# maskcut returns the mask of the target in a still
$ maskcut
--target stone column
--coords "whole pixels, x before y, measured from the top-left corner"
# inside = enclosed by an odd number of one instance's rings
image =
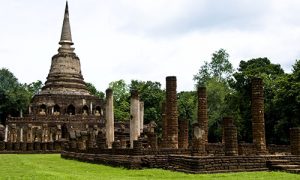
[[[179,148],[187,149],[188,147],[188,129],[189,121],[187,120],[179,120],[179,128],[178,143]]]
[[[228,156],[234,156],[238,155],[238,151],[237,134],[237,129],[235,125],[233,123],[233,118],[231,117],[224,117],[223,120],[223,131],[224,137],[225,151],[225,155]]]
[[[108,148],[112,148],[112,144],[114,140],[114,115],[113,98],[113,93],[112,89],[107,89],[106,92],[106,109],[105,113],[106,119],[106,138],[107,146]]]
[[[5,128],[5,137],[4,141],[7,142],[8,138],[8,125],[6,125]]]
[[[94,113],[93,112],[93,105],[91,101],[90,103],[90,114]],[[99,111],[99,113],[100,113],[100,112]]]
[[[167,129],[167,143],[166,143],[168,148],[174,148],[174,149],[178,148],[178,121],[177,102],[177,90],[176,92],[177,86],[177,81],[175,76],[169,76],[167,77],[166,78],[166,109]]]
[[[137,91],[136,90],[132,90],[131,92],[130,113],[130,147],[133,148],[133,141],[138,139],[138,138],[140,134],[140,115],[139,110],[140,106],[139,99],[139,95]]]
[[[261,78],[253,78],[252,81],[252,98],[251,105],[252,123],[252,127],[253,143],[255,147],[258,154],[264,154],[267,152],[266,147],[265,136],[265,132],[264,111],[264,101],[263,82]]]
[[[48,124],[43,124],[42,127],[42,136],[41,141],[44,142],[48,142],[49,141],[48,137],[49,139],[48,134]]]
[[[23,142],[23,128],[21,126],[20,131],[20,142]]]
[[[296,128],[291,128],[290,131],[290,142],[291,154],[294,155],[300,155],[300,127],[294,127]]]
[[[162,104],[162,139],[161,146],[162,148],[166,148],[167,138],[167,126],[166,111],[166,104],[165,100]]]
[[[53,132],[50,128],[49,142],[53,142]]]
[[[198,119],[199,127],[202,128],[203,128],[204,132],[203,139],[204,137],[204,143],[208,143],[208,120],[207,103],[207,98],[206,87],[198,87],[197,91],[198,95]]]
[[[144,102],[140,101],[140,133],[144,132],[143,131],[144,123]]]

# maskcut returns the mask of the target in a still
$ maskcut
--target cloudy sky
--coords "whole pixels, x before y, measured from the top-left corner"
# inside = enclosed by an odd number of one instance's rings
[[[80,58],[82,71],[85,80],[92,83],[100,90],[104,91],[108,86],[109,82],[124,79],[128,84],[131,79],[158,81],[165,87],[165,77],[171,75],[177,76],[178,86],[178,91],[187,90],[193,90],[194,86],[193,78],[204,61],[209,61],[212,53],[221,48],[226,49],[230,56],[231,63],[237,68],[240,61],[260,57],[267,57],[274,63],[280,64],[286,72],[290,72],[295,60],[300,58],[300,0],[178,0],[78,0],[69,0],[70,20],[75,51]],[[57,52],[63,19],[65,0],[0,0],[0,68],[4,67],[9,69],[23,83],[28,83],[38,80],[45,82],[51,63],[51,57]]]

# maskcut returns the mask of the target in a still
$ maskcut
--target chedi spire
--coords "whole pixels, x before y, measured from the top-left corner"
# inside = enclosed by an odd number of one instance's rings
[[[63,24],[61,33],[61,37],[59,43],[61,46],[58,51],[61,52],[73,52],[74,48],[71,48],[71,45],[75,44],[72,41],[71,31],[69,18],[68,1],[66,1],[66,5],[65,8]]]
[[[61,36],[59,43],[61,45],[58,50],[58,54],[54,55],[52,59],[50,70],[45,85],[40,93],[41,94],[55,94],[90,95],[90,94],[84,81],[81,72],[80,60],[78,56],[74,53],[74,48],[70,47],[73,45],[71,34],[71,31],[69,17],[68,2],[66,2],[62,31]]]

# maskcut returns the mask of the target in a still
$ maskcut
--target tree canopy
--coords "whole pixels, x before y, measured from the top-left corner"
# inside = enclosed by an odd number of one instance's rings
[[[285,144],[289,143],[289,129],[292,127],[300,126],[300,60],[296,60],[291,73],[285,73],[279,64],[274,64],[267,58],[256,58],[248,60],[241,60],[238,68],[234,70],[229,60],[229,55],[224,49],[220,49],[212,54],[211,60],[205,61],[193,78],[196,86],[206,86],[207,90],[209,125],[209,142],[219,142],[221,139],[221,121],[224,116],[233,116],[235,125],[238,127],[238,137],[239,141],[252,142],[251,101],[251,79],[254,77],[259,77],[263,79],[264,85],[264,97],[266,137],[267,143]],[[153,120],[159,125],[158,132],[161,130],[162,118],[161,105],[165,98],[165,91],[159,82],[132,80],[128,85],[123,79],[111,82],[108,86],[113,90],[114,102],[114,115],[116,121],[128,121],[130,116],[130,90],[134,89],[139,91],[140,100],[144,102],[144,118],[146,124]],[[19,83],[17,78],[8,69],[2,68],[0,71],[0,113],[2,124],[8,115],[18,116],[22,111],[26,112],[30,101],[33,95],[38,93],[43,85],[40,80],[27,84]],[[178,110],[179,120],[188,120],[191,124],[197,120],[197,96],[196,91],[188,91],[177,93],[178,103]],[[97,89],[93,84],[87,83],[88,90],[93,95],[104,98],[105,94]]]
[[[8,115],[18,116],[21,112],[27,110],[27,108],[29,104],[31,96],[31,92],[27,91],[27,86],[22,84],[18,82],[18,80],[8,69],[2,68],[0,71],[0,113],[2,124],[5,120]]]

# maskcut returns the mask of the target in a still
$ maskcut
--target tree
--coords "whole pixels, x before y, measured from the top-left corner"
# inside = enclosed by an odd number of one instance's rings
[[[159,82],[145,81],[132,80],[130,85],[130,89],[134,89],[138,91],[140,96],[140,100],[144,102],[144,123],[151,123],[149,122],[154,121],[158,124],[160,124],[161,120],[161,106],[162,102],[164,99],[164,92],[161,88],[161,84]]]
[[[263,79],[264,83],[265,112],[265,118],[266,132],[267,142],[272,143],[276,141],[274,138],[274,125],[278,119],[276,118],[274,110],[274,105],[273,98],[275,95],[276,86],[275,85],[276,79],[284,75],[284,72],[279,64],[272,64],[268,58],[257,58],[246,61],[241,61],[239,65],[238,71],[233,74],[233,78],[230,82],[230,87],[235,90],[230,99],[233,102],[229,102],[226,104],[238,104],[235,110],[241,113],[240,114],[239,118],[243,120],[239,122],[238,127],[241,136],[239,137],[241,141],[242,140],[252,142],[252,133],[251,110],[251,79],[254,77],[259,77]]]
[[[109,85],[109,87],[113,90],[114,102],[114,116],[117,122],[118,121],[124,121],[129,120],[130,113],[130,109],[129,98],[130,97],[128,85],[126,84],[124,80],[121,79],[121,80],[111,82]]]
[[[292,127],[299,127],[300,125],[299,116],[300,118],[300,62],[298,59],[294,65],[293,64],[293,69],[292,74],[286,74],[276,79],[275,86],[275,95],[273,100],[274,104],[274,109],[273,113],[276,118],[274,125],[273,136],[277,143],[283,143],[287,144],[289,141],[289,129]]]
[[[100,98],[101,99],[103,99],[105,95],[103,92],[97,90],[95,86],[91,83],[86,83],[88,89],[91,94]]]
[[[31,95],[31,97],[36,94],[39,93],[39,92],[42,88],[43,84],[42,81],[38,80],[38,81],[30,83],[31,84],[27,84],[25,83],[24,85]]]
[[[1,101],[0,107],[1,121],[4,122],[6,118],[9,114],[13,116],[18,116],[20,112],[27,110],[27,108],[30,102],[31,95],[27,90],[25,85],[20,84],[15,76],[7,69],[3,68],[1,69],[0,70],[0,103]]]
[[[189,129],[189,137],[192,137],[192,127],[191,125],[195,122],[197,122],[197,94],[195,91],[191,91],[185,92],[187,91],[182,91],[177,94],[178,98],[178,120],[181,121],[188,121]]]
[[[200,67],[199,71],[194,77],[194,81],[196,81],[196,86],[206,86],[207,88],[208,113],[209,120],[208,124],[209,128],[208,136],[210,141],[218,142],[221,138],[221,120],[227,111],[225,111],[227,106],[226,97],[232,93],[232,89],[229,86],[228,80],[232,77],[233,69],[232,64],[228,61],[229,56],[227,52],[223,49],[221,49],[212,54],[212,58],[210,62],[205,61],[204,65]]]
[[[194,81],[196,81],[197,85],[200,86],[204,86],[209,79],[214,78],[218,81],[221,82],[226,82],[231,76],[233,72],[233,68],[231,63],[229,62],[228,57],[229,59],[229,54],[223,49],[221,49],[212,54],[212,58],[210,64],[209,62],[205,61],[203,66],[200,67],[199,72],[195,75],[194,76]]]
[[[197,95],[195,91],[191,91],[187,92],[186,91],[182,91],[177,94],[178,98],[178,109],[179,119],[184,120],[188,120],[191,124],[197,121]]]

